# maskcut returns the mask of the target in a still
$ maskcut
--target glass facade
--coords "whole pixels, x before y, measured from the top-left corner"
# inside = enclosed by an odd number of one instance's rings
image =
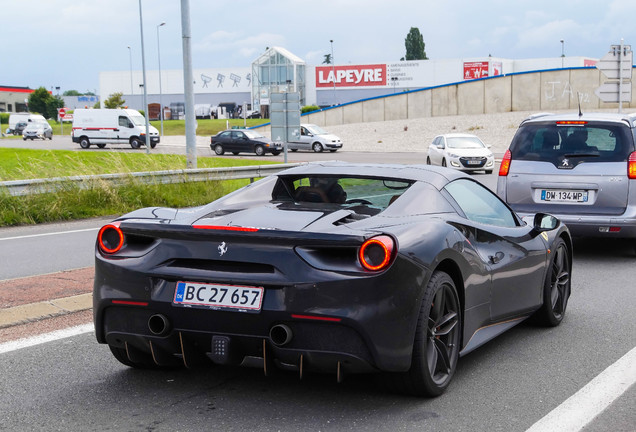
[[[304,61],[287,51],[281,48],[274,47],[269,49],[256,60],[252,64],[252,84],[253,108],[263,111],[262,105],[269,105],[269,101],[271,93],[298,92],[300,96],[300,106],[305,105],[305,72],[306,66]]]

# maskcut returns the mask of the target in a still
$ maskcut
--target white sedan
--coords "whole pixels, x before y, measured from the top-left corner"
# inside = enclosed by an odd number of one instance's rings
[[[469,134],[452,133],[437,136],[429,146],[426,163],[429,165],[439,165],[453,168],[464,171],[484,171],[488,174],[493,172],[495,162],[493,153],[488,149],[492,146],[486,145],[476,136]]]

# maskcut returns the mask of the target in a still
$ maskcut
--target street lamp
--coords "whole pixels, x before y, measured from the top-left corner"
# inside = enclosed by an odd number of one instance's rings
[[[562,68],[564,68],[564,56],[565,58],[564,51],[564,42],[563,38],[560,42],[562,46],[562,52],[561,56],[562,62]]]
[[[165,25],[167,23],[163,22],[156,26],[157,32],[158,59],[159,79],[159,93],[160,111],[159,116],[160,114],[161,133],[162,137],[164,133],[163,122],[163,117],[162,94],[162,87],[161,72],[160,51],[159,28]]]
[[[128,46],[130,62],[130,75],[131,91],[131,95],[134,94],[133,87],[133,76],[132,61],[132,57],[131,48],[132,47]]]
[[[336,84],[335,79],[336,81],[335,70],[335,65],[333,51],[333,40],[330,40],[331,48],[331,62],[332,66],[333,86],[333,105],[336,105]]]
[[[143,106],[145,114],[145,139],[146,153],[149,154],[150,152],[150,144],[149,116],[147,100],[146,72],[145,63],[145,53],[143,31],[142,4],[140,0],[139,1],[140,31],[142,58],[143,91]]]

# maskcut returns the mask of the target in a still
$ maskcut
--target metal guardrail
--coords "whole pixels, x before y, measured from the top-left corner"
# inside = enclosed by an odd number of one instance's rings
[[[141,180],[150,184],[163,183],[161,184],[195,181],[205,181],[243,179],[249,178],[252,182],[255,178],[265,177],[292,167],[303,165],[302,163],[289,163],[283,164],[235,167],[171,170],[147,172],[138,172],[123,174],[107,174],[74,176],[39,179],[4,181],[0,182],[0,194],[3,190],[14,196],[21,196],[40,193],[53,192],[71,185],[84,189],[97,182],[105,182],[116,185],[124,184],[131,179]]]

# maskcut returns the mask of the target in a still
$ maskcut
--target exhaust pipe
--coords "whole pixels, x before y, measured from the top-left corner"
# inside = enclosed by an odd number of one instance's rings
[[[293,333],[290,327],[284,324],[278,324],[273,326],[270,330],[269,335],[271,340],[273,344],[279,347],[283,346],[287,344],[291,341],[293,337]]]
[[[148,321],[148,327],[150,331],[153,335],[162,336],[166,334],[171,330],[171,326],[169,321],[167,317],[161,314],[155,314],[150,317]]]

